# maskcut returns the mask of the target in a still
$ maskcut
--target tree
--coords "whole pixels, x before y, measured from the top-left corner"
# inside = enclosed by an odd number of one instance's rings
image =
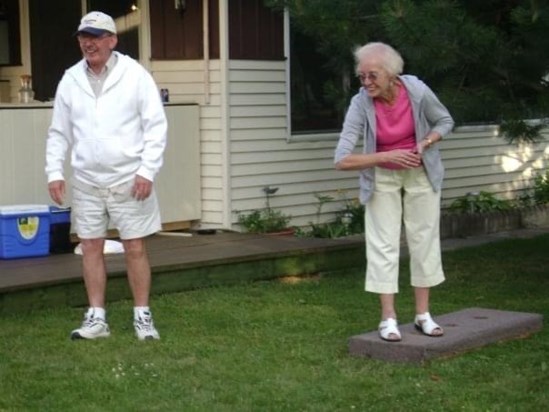
[[[406,72],[416,74],[431,86],[450,109],[458,124],[546,117],[549,112],[549,7],[547,0],[358,0],[265,0],[271,7],[287,7],[296,29],[317,40],[318,51],[325,56],[327,65],[343,73],[353,73],[352,49],[369,41],[384,41],[394,46],[404,56]]]

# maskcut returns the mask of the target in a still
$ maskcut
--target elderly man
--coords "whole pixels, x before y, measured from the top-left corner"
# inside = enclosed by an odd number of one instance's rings
[[[71,333],[71,339],[93,339],[110,336],[110,330],[106,320],[105,297],[107,280],[104,257],[104,246],[109,224],[117,229],[124,247],[128,278],[134,301],[134,329],[139,340],[159,339],[149,307],[151,272],[144,238],[162,229],[158,204],[153,185],[154,178],[162,164],[167,135],[167,122],[158,90],[152,77],[138,62],[114,50],[117,44],[116,26],[112,18],[104,13],[93,11],[83,17],[76,33],[83,59],[67,70],[59,83],[55,99],[52,122],[48,132],[46,155],[46,171],[50,196],[58,204],[63,204],[65,197],[65,183],[63,167],[66,154],[70,147],[73,173],[71,180],[73,227],[81,242],[83,257],[83,273],[89,304],[82,326]]]

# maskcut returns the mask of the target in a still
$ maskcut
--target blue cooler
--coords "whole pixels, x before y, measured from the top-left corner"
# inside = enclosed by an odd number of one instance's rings
[[[0,206],[0,258],[5,259],[40,256],[44,256],[49,254],[50,213],[48,205],[14,205],[12,206]]]
[[[51,254],[66,253],[72,253],[74,248],[71,242],[70,236],[71,220],[71,208],[62,208],[55,206],[49,206],[50,216],[50,220],[49,249]]]

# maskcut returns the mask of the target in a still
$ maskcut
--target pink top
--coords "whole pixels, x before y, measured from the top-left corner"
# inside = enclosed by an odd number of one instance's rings
[[[407,149],[412,150],[416,147],[415,130],[412,108],[410,102],[407,91],[402,84],[399,83],[398,94],[393,106],[374,98],[374,104],[376,116],[377,132],[377,152],[383,152],[398,149]],[[394,163],[389,162],[380,165],[380,167],[391,169],[403,169],[403,167]]]

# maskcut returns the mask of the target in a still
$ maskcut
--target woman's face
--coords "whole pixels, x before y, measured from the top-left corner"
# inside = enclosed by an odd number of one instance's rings
[[[357,75],[362,85],[366,90],[369,96],[373,98],[386,98],[392,95],[392,90],[391,92],[393,76],[383,69],[381,64],[374,60],[371,59],[367,61],[361,62],[358,67],[358,73]]]

